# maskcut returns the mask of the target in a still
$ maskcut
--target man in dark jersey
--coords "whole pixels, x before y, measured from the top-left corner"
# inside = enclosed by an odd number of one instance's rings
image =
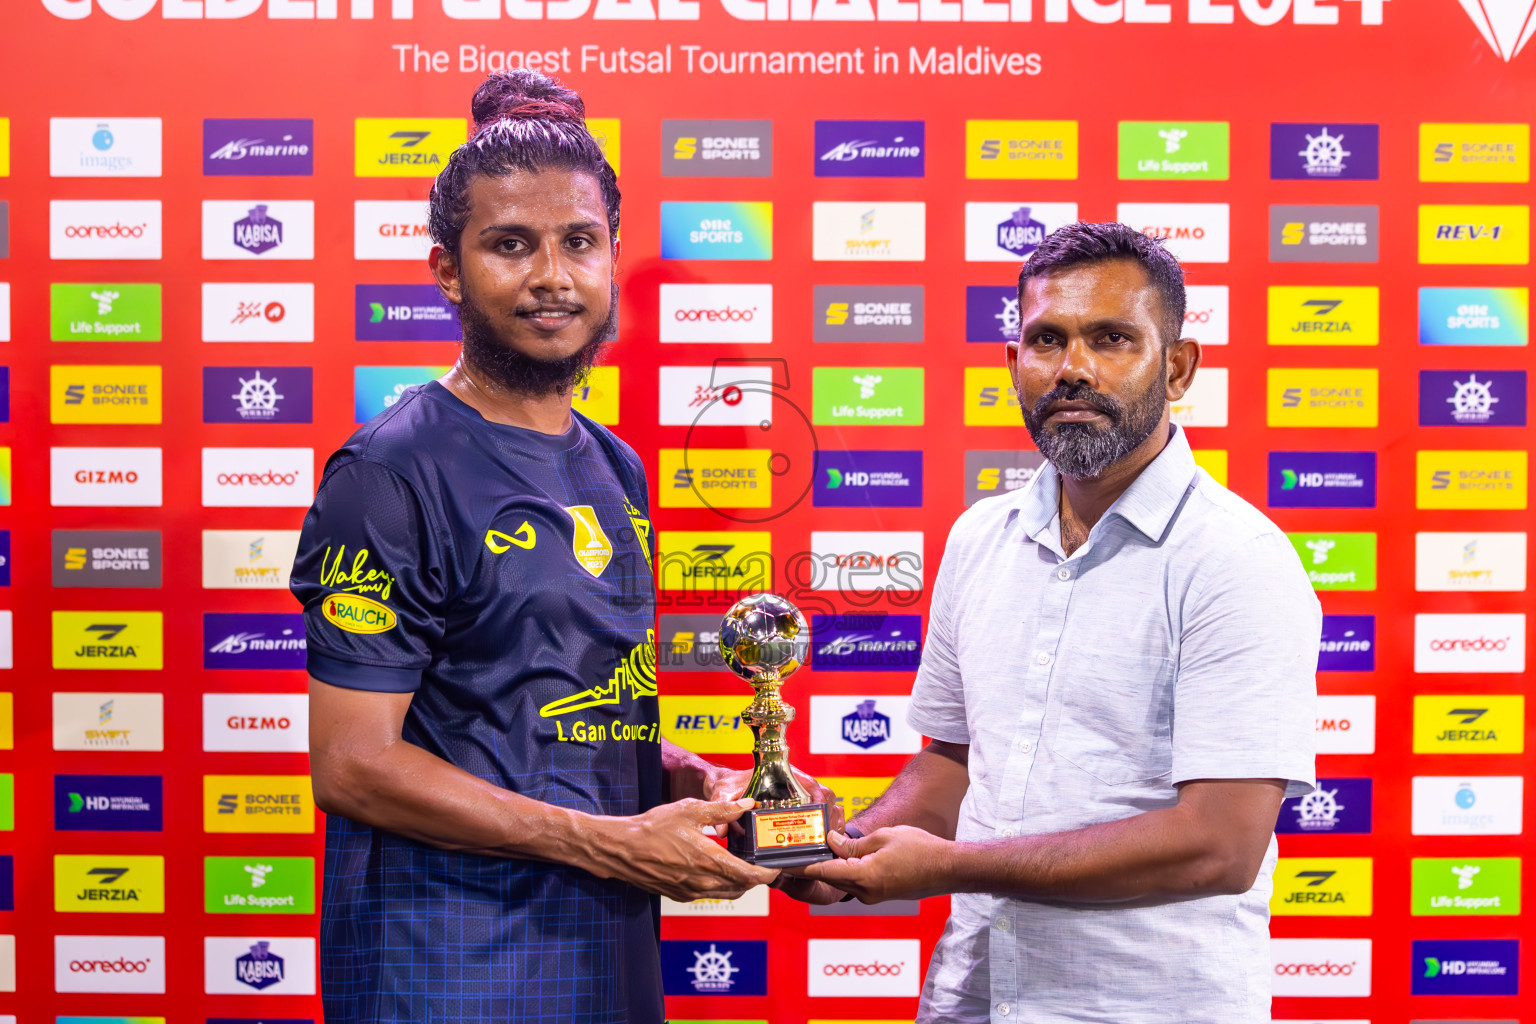
[[[739,799],[744,774],[719,769],[660,739],[657,705],[651,532],[646,479],[637,455],[609,431],[571,410],[571,392],[614,329],[619,195],[613,173],[584,124],[580,98],[541,75],[516,71],[493,76],[475,95],[476,135],[450,159],[431,191],[432,269],[445,296],[460,308],[463,356],[442,380],[408,391],[331,457],[305,524],[291,587],[305,607],[311,681],[311,758],[316,802],[328,815],[321,930],[322,993],[327,1024],[390,1022],[564,1022],[661,1024],[657,892],[681,900],[734,897],[777,876],[731,857],[703,829],[732,822],[752,802]]]

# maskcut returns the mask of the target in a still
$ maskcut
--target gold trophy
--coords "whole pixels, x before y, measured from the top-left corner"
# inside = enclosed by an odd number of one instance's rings
[[[779,691],[784,679],[802,666],[809,649],[809,631],[805,618],[795,606],[778,594],[760,593],[740,600],[724,615],[719,635],[719,647],[727,667],[752,683],[756,697],[740,717],[753,729],[755,766],[744,795],[757,803],[738,820],[742,831],[731,830],[727,840],[728,851],[747,861],[770,868],[795,867],[834,858],[826,840],[830,820],[825,803],[813,803],[805,787],[797,781],[790,767],[783,726],[794,718],[795,709],[782,701]]]

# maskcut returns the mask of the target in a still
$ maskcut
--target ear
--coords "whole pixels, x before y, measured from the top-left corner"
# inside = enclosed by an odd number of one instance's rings
[[[1016,396],[1020,395],[1020,387],[1018,365],[1018,360],[1020,348],[1020,343],[1014,339],[1005,343],[1005,359],[1011,382]]]
[[[429,253],[428,260],[429,268],[435,279],[440,291],[447,300],[455,305],[462,304],[462,292],[458,266],[455,257],[440,245],[433,245]]]
[[[1169,401],[1176,401],[1182,398],[1192,384],[1203,354],[1200,343],[1195,338],[1182,338],[1174,343],[1170,348],[1167,359],[1167,370],[1168,374],[1167,393]]]

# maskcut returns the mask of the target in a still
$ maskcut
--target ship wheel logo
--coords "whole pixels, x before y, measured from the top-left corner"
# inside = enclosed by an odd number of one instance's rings
[[[741,970],[731,964],[732,952],[721,952],[717,950],[716,944],[712,943],[707,951],[693,951],[695,965],[686,969],[694,978],[693,986],[697,992],[727,992],[734,983],[732,976]]]
[[[1323,176],[1337,175],[1343,170],[1344,160],[1352,154],[1343,148],[1343,134],[1331,135],[1325,126],[1319,135],[1306,134],[1307,144],[1306,148],[1297,154],[1305,158],[1308,174]]]
[[[275,416],[277,403],[285,397],[276,391],[276,377],[263,378],[258,368],[251,379],[239,378],[240,391],[230,397],[239,401],[241,416],[247,419],[268,419]]]

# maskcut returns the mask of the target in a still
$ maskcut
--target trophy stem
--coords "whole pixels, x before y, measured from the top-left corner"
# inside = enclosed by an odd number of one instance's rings
[[[784,725],[795,717],[795,710],[783,702],[780,696],[781,676],[775,670],[756,675],[752,681],[756,697],[741,716],[754,733],[754,770],[744,794],[755,800],[759,807],[771,808],[800,806],[810,802],[809,792],[798,781],[791,770],[788,756],[789,747],[784,738]]]

